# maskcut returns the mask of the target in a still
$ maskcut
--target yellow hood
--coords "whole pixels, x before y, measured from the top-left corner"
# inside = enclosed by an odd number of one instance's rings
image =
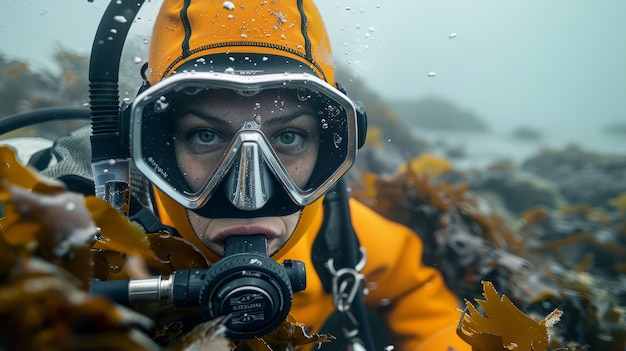
[[[195,62],[207,63],[207,55],[246,54],[277,55],[283,57],[293,72],[303,71],[302,66],[308,68],[321,78],[334,85],[334,72],[331,49],[327,32],[320,15],[314,3],[308,0],[231,1],[215,0],[164,0],[154,26],[148,61],[148,81],[153,84],[172,74],[184,63]],[[192,66],[199,70],[204,70],[202,64]],[[253,63],[262,68],[264,61]]]

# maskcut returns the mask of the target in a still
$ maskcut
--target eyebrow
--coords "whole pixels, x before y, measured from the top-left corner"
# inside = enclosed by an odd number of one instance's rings
[[[192,109],[188,109],[183,112],[176,117],[178,119],[182,118],[186,115],[190,114],[200,118],[206,121],[211,122],[219,126],[226,128],[232,128],[232,124],[226,121],[222,118]]]
[[[285,124],[300,118],[314,118],[314,115],[308,111],[298,111],[298,113],[270,118],[266,120],[262,120],[262,124],[266,125],[270,127],[277,125]]]

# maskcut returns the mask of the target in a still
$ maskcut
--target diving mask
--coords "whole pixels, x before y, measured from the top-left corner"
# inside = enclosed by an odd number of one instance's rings
[[[271,207],[273,212],[292,213],[313,202],[323,195],[353,165],[358,146],[356,106],[346,95],[324,81],[309,73],[279,73],[252,75],[207,72],[176,73],[142,92],[134,101],[131,111],[131,152],[136,166],[155,186],[184,207],[207,216],[219,216],[220,208],[227,207],[238,213],[257,211]]]

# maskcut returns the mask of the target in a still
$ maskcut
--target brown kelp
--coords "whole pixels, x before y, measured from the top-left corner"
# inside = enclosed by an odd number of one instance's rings
[[[467,300],[479,299],[483,294],[481,281],[490,283],[525,314],[538,323],[557,309],[563,312],[562,320],[550,330],[550,349],[579,349],[625,350],[626,342],[626,220],[620,207],[622,197],[617,193],[613,202],[618,209],[615,213],[582,205],[556,208],[540,207],[528,208],[513,225],[506,223],[472,191],[468,182],[446,183],[441,176],[455,172],[447,160],[430,156],[425,156],[410,161],[395,174],[384,176],[364,173],[352,182],[353,195],[386,217],[404,224],[415,230],[424,241],[424,261],[442,271],[449,288]],[[529,340],[510,340],[519,346]]]
[[[187,351],[199,349],[268,351],[291,350],[300,345],[333,340],[331,335],[310,335],[291,316],[276,330],[262,337],[243,340],[228,340],[223,336],[224,328],[220,319],[197,323],[187,331],[181,321],[200,314],[196,307],[176,308],[170,305],[151,305],[135,306],[137,311],[114,304],[106,298],[90,295],[88,291],[91,279],[96,278],[102,280],[143,277],[148,274],[168,274],[178,269],[205,268],[210,265],[205,257],[191,244],[182,239],[165,233],[146,233],[103,200],[68,192],[61,184],[40,176],[21,165],[10,148],[2,146],[0,150],[0,202],[4,204],[4,217],[0,222],[0,350],[87,350],[91,349]]]

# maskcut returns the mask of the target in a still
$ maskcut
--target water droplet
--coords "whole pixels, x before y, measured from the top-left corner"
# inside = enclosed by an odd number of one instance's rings
[[[308,90],[303,88],[298,88],[297,91],[297,98],[301,101],[306,101],[310,99],[311,97],[311,96]]]
[[[347,7],[346,5],[345,10],[348,11],[352,10],[352,8],[348,6]]]
[[[119,15],[115,16],[114,15],[114,20],[120,23],[126,23],[127,21],[126,17]]]
[[[438,74],[435,72],[431,72],[433,71],[429,72],[428,72],[427,76],[430,77],[434,77]]]
[[[141,57],[135,57],[134,59],[134,63],[137,64],[138,64],[142,63],[143,59],[142,61]]]
[[[388,345],[384,347],[384,351],[391,351],[395,350],[395,346],[393,345]]]
[[[7,169],[10,167],[9,163],[4,163],[4,168]]]
[[[323,123],[321,127],[323,128],[321,129],[328,129],[329,126],[328,123]]]
[[[72,210],[76,209],[76,204],[72,202],[68,202],[65,206],[65,210],[68,211],[74,211]]]
[[[255,105],[253,109],[256,110],[260,109],[261,107],[260,103],[256,102],[258,103],[255,103]]]
[[[170,105],[169,104],[164,96],[162,96],[158,99],[160,100],[155,101],[154,107],[154,111],[158,113],[163,112],[168,110]]]
[[[457,33],[450,33],[449,35],[449,39],[452,39],[457,37]]]
[[[341,143],[343,140],[343,139],[339,134],[335,133],[333,137],[333,141],[336,148],[339,148]]]
[[[241,38],[247,38],[247,35],[243,33],[241,34]]]
[[[234,10],[235,6],[232,1],[224,1],[222,5],[223,8],[231,11]]]
[[[114,159],[110,159],[108,162],[108,164],[112,166],[116,164],[116,160]]]
[[[234,74],[235,72],[234,68],[233,67],[229,67],[225,69],[224,73],[229,74]]]

